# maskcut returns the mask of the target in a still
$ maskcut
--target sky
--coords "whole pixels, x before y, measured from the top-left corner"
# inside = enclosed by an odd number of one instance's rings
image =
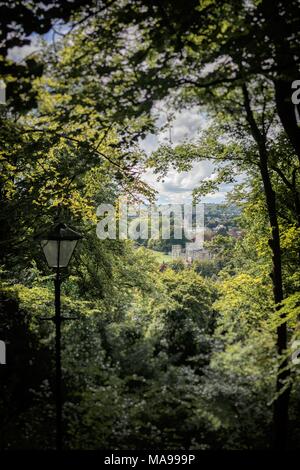
[[[158,180],[152,170],[148,170],[143,178],[146,182],[158,192],[158,203],[163,204],[168,203],[175,204],[191,202],[193,189],[198,186],[200,180],[207,180],[214,177],[214,168],[210,160],[194,163],[192,170],[185,172],[178,172],[172,169],[164,176],[162,180]],[[162,144],[168,144],[175,145],[185,141],[193,141],[197,139],[202,129],[208,126],[208,121],[204,114],[199,107],[194,106],[174,113],[174,119],[168,128],[156,134],[149,134],[140,144],[143,149],[148,154],[157,149]],[[232,189],[232,185],[224,185],[220,185],[220,190],[214,194],[210,194],[202,198],[200,202],[209,203],[221,203],[225,201],[226,194]],[[161,126],[166,123],[167,117],[167,113],[159,110],[158,114],[157,125]]]

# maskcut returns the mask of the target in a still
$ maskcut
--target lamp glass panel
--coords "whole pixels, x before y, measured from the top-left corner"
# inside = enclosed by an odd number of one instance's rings
[[[72,256],[74,250],[78,241],[79,240],[64,240],[60,241],[60,267],[67,267]]]
[[[57,267],[59,244],[60,246],[59,267],[63,268],[68,266],[70,260],[77,243],[77,240],[42,240],[41,245],[46,258],[47,262],[50,267]]]

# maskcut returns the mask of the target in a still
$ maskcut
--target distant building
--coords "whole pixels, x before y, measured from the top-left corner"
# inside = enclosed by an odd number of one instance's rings
[[[228,234],[231,236],[235,238],[239,238],[241,236],[242,232],[236,228],[232,228],[228,230]]]
[[[172,249],[171,253],[172,259],[173,260],[180,258],[182,254],[182,249],[181,245],[172,245]]]
[[[186,259],[188,260],[190,259],[192,260],[195,249],[195,247],[194,243],[186,243],[185,250]]]
[[[213,257],[211,253],[207,250],[202,248],[198,248],[197,245],[195,247],[195,243],[186,243],[185,249],[184,247],[183,249],[181,245],[172,245],[172,250],[171,252],[172,260],[180,259],[188,263],[191,263],[196,260],[208,260],[212,258]]]
[[[226,228],[223,224],[219,224],[211,230],[213,230],[213,232],[214,232],[221,235],[225,235],[227,232]]]
[[[193,261],[196,260],[202,260],[200,261],[212,259],[213,256],[212,255],[208,250],[204,249],[200,250],[195,250],[193,254]]]

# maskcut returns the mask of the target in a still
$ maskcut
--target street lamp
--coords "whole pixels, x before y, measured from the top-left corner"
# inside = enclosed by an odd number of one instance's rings
[[[61,364],[61,323],[62,319],[61,314],[60,291],[61,284],[60,269],[67,268],[78,241],[82,236],[63,223],[56,223],[49,232],[39,237],[41,246],[43,250],[46,260],[50,268],[56,269],[55,286],[55,317],[53,318],[56,328],[55,345],[56,343],[56,450],[62,450],[62,404],[61,383],[62,379]]]

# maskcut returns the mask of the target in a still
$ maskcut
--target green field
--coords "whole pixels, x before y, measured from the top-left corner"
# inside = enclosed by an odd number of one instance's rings
[[[159,252],[154,250],[148,249],[156,258],[158,262],[163,263],[167,263],[172,261],[172,257],[169,255],[162,252]]]

